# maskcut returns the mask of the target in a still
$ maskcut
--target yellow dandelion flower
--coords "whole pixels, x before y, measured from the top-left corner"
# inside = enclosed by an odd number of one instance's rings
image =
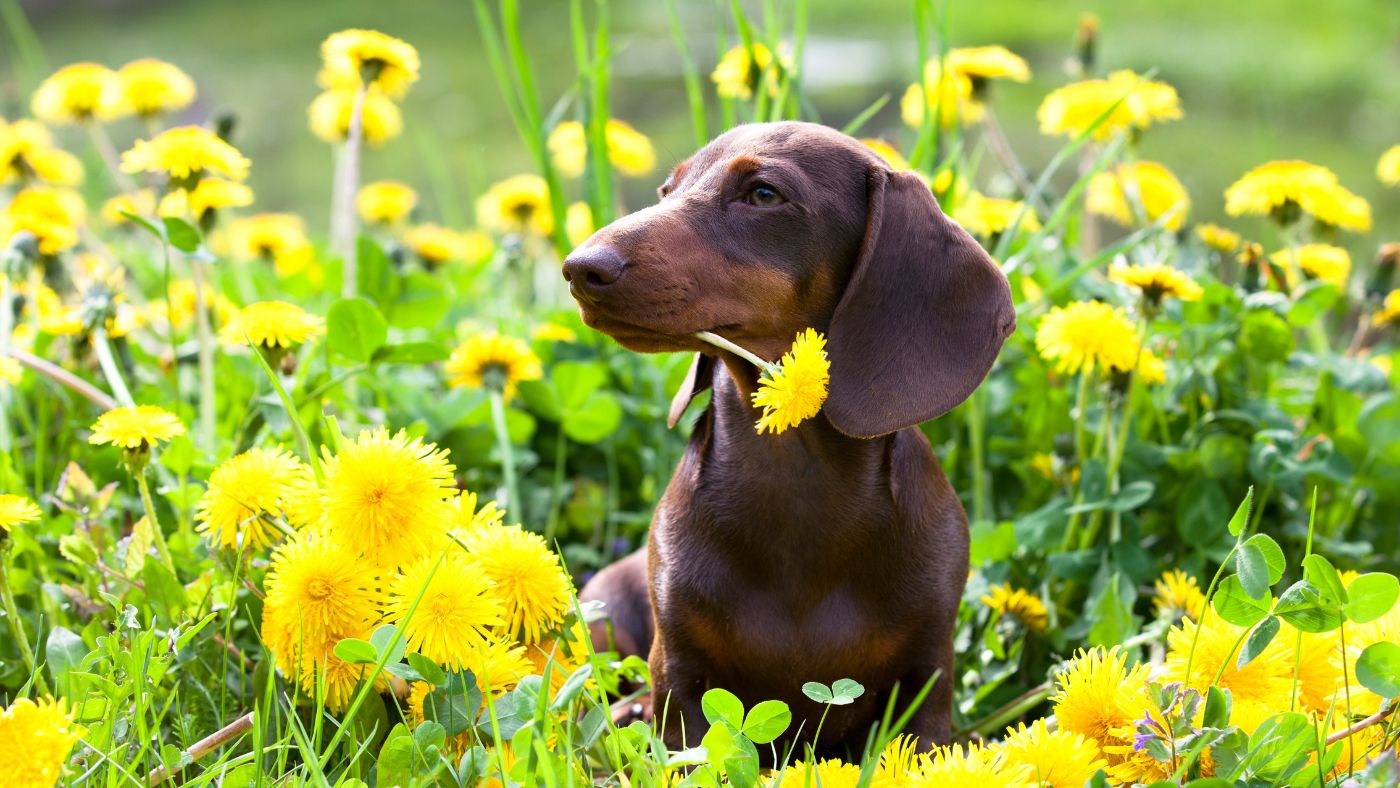
[[[376,566],[401,566],[420,557],[440,543],[450,524],[452,511],[448,501],[455,495],[454,466],[447,460],[447,452],[401,432],[391,435],[383,427],[362,431],[353,441],[347,441],[338,455],[326,451],[325,486],[322,504],[330,531],[338,538],[357,547]]]
[[[342,143],[348,138],[355,97],[355,90],[342,88],[329,90],[318,95],[308,107],[309,128],[315,136],[329,143]],[[377,89],[372,89],[365,96],[362,111],[362,138],[371,145],[376,146],[396,137],[402,132],[402,115],[394,101]]]
[[[1208,247],[1216,251],[1227,255],[1235,253],[1243,242],[1240,235],[1228,229],[1215,224],[1206,223],[1197,226],[1195,231],[1197,236]]]
[[[417,193],[410,187],[402,182],[382,181],[367,184],[360,189],[356,197],[356,208],[362,220],[370,224],[394,224],[407,218],[417,204]]]
[[[1035,595],[1023,589],[1015,588],[1007,584],[995,584],[989,587],[988,593],[980,598],[981,602],[995,612],[1004,616],[1013,616],[1029,629],[1036,632],[1043,632],[1048,622],[1048,613],[1042,601]]]
[[[1291,283],[1297,283],[1302,277],[1300,273],[1308,279],[1315,279],[1334,284],[1339,288],[1345,289],[1352,267],[1350,255],[1345,248],[1326,244],[1306,244],[1293,248],[1282,249],[1269,255],[1270,261],[1284,270]]]
[[[404,234],[403,239],[406,246],[425,263],[439,264],[452,260],[465,260],[470,253],[469,242],[464,234],[436,224],[426,223],[412,227]]]
[[[450,501],[454,515],[450,534],[460,540],[465,540],[479,530],[490,527],[501,527],[504,523],[504,512],[500,510],[494,500],[486,501],[478,510],[477,505],[477,495],[471,492],[463,491]]]
[[[897,171],[905,171],[911,169],[908,161],[893,145],[883,139],[873,138],[861,138],[860,141],[883,159],[893,169]]]
[[[1249,171],[1225,190],[1226,210],[1230,216],[1255,215],[1271,216],[1284,225],[1294,220],[1299,212],[1310,214],[1322,222],[1357,231],[1368,231],[1371,222],[1369,206],[1365,201],[1343,188],[1334,173],[1324,167],[1297,160],[1270,161]]]
[[[282,504],[293,492],[292,483],[306,470],[298,459],[282,448],[267,449],[253,448],[226,461],[217,467],[209,477],[208,486],[197,507],[196,529],[214,544],[236,550],[248,547],[259,549],[271,546],[279,537],[279,529],[267,518],[283,518]]]
[[[133,148],[122,154],[122,171],[130,173],[150,172],[166,174],[175,182],[192,186],[208,174],[218,174],[237,182],[247,178],[250,162],[232,146],[207,129],[195,126],[186,126],[166,130],[150,140],[137,140]]]
[[[131,194],[120,194],[106,200],[103,204],[100,212],[102,219],[110,225],[115,226],[125,225],[130,223],[123,212],[134,214],[139,216],[148,217],[155,214],[157,203],[154,191],[149,188],[143,188]]]
[[[8,532],[15,527],[39,520],[43,513],[34,502],[24,496],[12,494],[0,494],[0,531]]]
[[[20,383],[23,375],[23,368],[17,360],[11,356],[0,356],[0,383],[11,385],[16,385]]]
[[[0,215],[0,239],[8,239],[20,232],[28,231],[35,236],[41,254],[54,255],[76,246],[78,239],[78,231],[85,219],[85,208],[81,197],[71,190],[40,186],[32,186],[18,192]]]
[[[9,707],[0,711],[0,784],[16,788],[50,788],[58,783],[63,775],[63,768],[74,745],[86,732],[74,723],[73,714],[64,699],[35,701],[18,696]]]
[[[621,174],[629,176],[639,176],[648,174],[655,168],[656,158],[653,145],[647,137],[625,122],[617,119],[608,119],[604,131],[609,161]],[[556,168],[566,177],[578,177],[583,174],[587,161],[587,136],[584,128],[578,121],[566,121],[557,125],[548,136],[547,145]]]
[[[1090,212],[1107,217],[1121,225],[1131,227],[1144,223],[1159,222],[1164,216],[1163,227],[1175,231],[1182,227],[1190,206],[1190,200],[1183,186],[1170,171],[1159,163],[1148,161],[1140,161],[1119,165],[1111,170],[1097,174],[1090,180],[1085,204]]]
[[[1130,130],[1143,130],[1156,123],[1179,119],[1182,115],[1179,98],[1174,88],[1165,83],[1145,79],[1132,71],[1122,70],[1111,73],[1107,79],[1092,79],[1071,84],[1052,91],[1042,102],[1037,113],[1041,134],[1075,136],[1083,133],[1102,118],[1091,134],[1094,139],[1105,140]]]
[[[1154,584],[1155,593],[1153,601],[1158,617],[1175,621],[1183,616],[1198,621],[1205,602],[1205,597],[1195,578],[1178,569],[1165,571]]]
[[[33,94],[31,101],[31,110],[38,119],[50,124],[79,123],[88,121],[97,113],[102,93],[115,77],[114,71],[97,63],[83,62],[65,66],[44,80]]]
[[[990,786],[1025,786],[1032,784],[1033,776],[1026,765],[1009,763],[1000,748],[970,743],[964,746],[937,747],[932,753],[921,755],[914,770],[913,785],[946,788],[986,788]]]
[[[405,95],[410,85],[419,78],[420,60],[417,50],[405,41],[374,30],[348,29],[330,35],[320,46],[324,65],[319,78],[325,88],[358,88],[362,83],[381,88],[386,94],[399,98]]]
[[[314,256],[314,251],[307,237],[303,220],[298,216],[286,213],[263,213],[237,219],[228,225],[228,238],[231,253],[237,258],[246,260],[259,259],[273,261],[279,275],[288,276],[306,268]]]
[[[507,401],[513,396],[520,381],[539,379],[542,375],[541,361],[524,341],[517,338],[498,334],[478,334],[469,338],[456,349],[443,367],[450,385],[460,387],[483,387],[501,391]]]
[[[973,96],[973,81],[969,76],[951,69],[945,70],[937,59],[932,59],[925,65],[923,82],[910,84],[901,100],[901,118],[909,127],[920,128],[926,114],[944,127],[951,127],[959,123],[977,123],[985,116],[985,107]]]
[[[576,202],[570,205],[566,213],[566,231],[570,244],[576,247],[580,245],[590,237],[595,231],[591,208],[586,202]]]
[[[402,626],[408,648],[454,670],[460,669],[470,662],[473,652],[485,645],[492,629],[503,624],[503,608],[493,590],[488,574],[478,565],[459,552],[452,552],[440,564],[434,556],[426,556],[404,566],[402,572],[392,578],[389,585],[390,596],[385,611],[387,620]],[[421,599],[410,619],[407,614],[421,592]]]
[[[790,764],[780,772],[775,772],[767,784],[771,787],[780,785],[789,788],[801,788],[807,786],[826,788],[856,788],[860,782],[861,770],[860,766],[832,758],[813,762],[800,761]]]
[[[1051,732],[1042,718],[1028,727],[1023,723],[1016,728],[1008,728],[1003,747],[1008,765],[1020,764],[1028,768],[1037,785],[1049,788],[1082,788],[1097,771],[1108,767],[1096,743],[1078,733],[1061,729]]]
[[[545,237],[553,232],[553,220],[551,212],[549,190],[544,180],[538,176],[526,174],[512,177],[493,185],[477,200],[476,207],[478,223],[481,227],[500,233],[534,233]]]
[[[1375,693],[1365,689],[1355,682],[1354,665],[1367,647],[1379,642],[1400,643],[1400,604],[1396,604],[1385,615],[1364,624],[1347,625],[1347,647],[1345,657],[1349,675],[1353,677],[1353,683],[1348,689],[1337,685],[1336,696],[1339,700],[1345,697],[1345,692],[1350,691],[1352,714],[1360,716],[1367,716],[1377,713],[1381,705],[1386,699]]]
[[[1056,692],[1051,698],[1060,728],[1083,736],[1095,742],[1102,749],[1120,742],[1113,730],[1132,726],[1135,721],[1142,718],[1149,705],[1145,683],[1148,677],[1148,668],[1144,665],[1128,666],[1126,657],[1120,649],[1080,651],[1056,678]],[[1116,759],[1106,753],[1106,757],[1112,765]]]
[[[1321,633],[1301,633],[1301,649],[1296,654],[1299,701],[1303,707],[1315,713],[1325,715],[1330,707],[1334,696],[1340,698],[1338,708],[1345,708],[1345,699],[1335,694],[1342,686],[1342,661],[1344,653],[1341,648],[1341,641],[1337,630]],[[1295,647],[1299,645],[1299,631],[1285,621],[1278,634],[1270,646],[1270,650],[1282,650],[1289,665],[1293,665],[1295,658]],[[1353,666],[1348,664],[1349,672]]]
[[[91,427],[92,433],[88,442],[95,445],[111,444],[124,449],[136,450],[160,444],[185,433],[185,428],[175,415],[157,406],[141,405],[130,407],[120,407],[103,413]]]
[[[282,509],[284,517],[295,529],[320,529],[324,524],[324,512],[322,507],[323,489],[310,467],[303,465],[302,471],[287,481],[288,490],[282,501]]]
[[[1056,371],[1066,374],[1074,374],[1099,368],[1134,369],[1138,360],[1140,343],[1136,328],[1121,309],[1096,301],[1078,301],[1063,307],[1054,307],[1040,322],[1035,342],[1038,352],[1048,361],[1054,362]]]
[[[553,322],[547,322],[539,325],[532,332],[532,339],[540,341],[571,343],[577,342],[577,334],[571,329]]]
[[[1217,685],[1230,690],[1235,700],[1251,700],[1268,704],[1289,696],[1292,686],[1292,669],[1291,650],[1287,655],[1280,650],[1267,650],[1241,669],[1237,666],[1238,650],[1242,643],[1245,630],[1227,622],[1217,616],[1208,615],[1196,641],[1194,657],[1190,653],[1198,628],[1197,622],[1186,619],[1168,633],[1168,653],[1165,666],[1168,678],[1204,693],[1218,672],[1220,678]],[[1188,660],[1192,663],[1190,676],[1186,671]]]
[[[333,713],[344,711],[353,699],[359,686],[374,666],[348,663],[333,654],[333,646],[317,657],[302,659],[300,667],[300,681],[303,691],[312,696],[321,691],[324,682],[324,693],[321,697],[327,709]],[[374,689],[380,693],[388,688],[387,679],[382,673],[375,678]],[[369,631],[346,633],[346,637],[353,636],[363,640],[369,636]],[[344,638],[336,637],[335,643]]]
[[[50,132],[42,125],[30,119],[22,119],[9,124],[0,121],[0,184],[16,179],[24,182],[34,179],[56,186],[74,186],[83,180],[83,167],[77,157],[57,147]]]
[[[149,118],[183,109],[191,104],[196,96],[196,84],[184,71],[171,63],[149,58],[129,62],[116,71],[116,79],[108,84],[102,96],[99,112],[104,118],[110,119],[134,113],[143,118]]]
[[[319,317],[306,312],[297,305],[281,301],[265,301],[251,304],[239,310],[220,332],[220,342],[230,346],[244,346],[250,341],[257,347],[290,349],[324,333],[324,321]]]
[[[742,44],[730,48],[720,59],[711,75],[719,97],[747,101],[751,99],[761,80],[765,82],[765,89],[770,96],[776,97],[780,91],[783,73],[793,73],[793,65],[790,58],[784,53],[775,59],[771,50],[762,43],[754,42],[747,48]]]
[[[1373,324],[1377,326],[1394,323],[1400,325],[1400,288],[1389,292],[1384,299],[1382,308],[1373,315]]]
[[[991,238],[1009,229],[1013,221],[1020,215],[1019,232],[1037,232],[1041,226],[1032,208],[1021,214],[1025,204],[1021,201],[987,197],[975,191],[959,202],[952,213],[952,218],[974,235],[984,238]]]
[[[775,370],[765,370],[752,397],[754,406],[763,410],[754,427],[759,434],[766,432],[779,434],[816,415],[826,400],[830,375],[830,364],[825,351],[826,338],[820,333],[810,328],[798,334],[791,349],[783,355]]]
[[[1118,266],[1111,269],[1109,276],[1110,280],[1133,288],[1141,292],[1149,302],[1158,303],[1166,296],[1176,297],[1184,301],[1196,301],[1202,297],[1204,291],[1200,285],[1184,272],[1171,266],[1163,264],[1135,264]]]
[[[919,755],[917,738],[908,734],[903,734],[893,738],[886,746],[879,756],[874,777],[871,783],[872,788],[902,788],[910,784],[910,773],[914,770]]]
[[[1382,183],[1391,186],[1400,186],[1400,145],[1395,145],[1384,152],[1378,160],[1376,171],[1377,176]]]
[[[172,191],[166,194],[160,201],[157,212],[160,216],[189,217],[198,222],[204,219],[209,212],[225,208],[247,206],[252,204],[254,197],[252,190],[245,184],[214,178],[206,178],[199,181],[193,189]]]
[[[266,597],[264,604],[263,637],[285,673],[297,675],[296,667],[304,656],[318,657],[348,632],[357,633],[371,629],[380,617],[381,594],[374,573],[369,571],[359,559],[357,550],[316,531],[302,531],[274,549],[264,583]]]
[[[492,583],[492,593],[501,603],[507,633],[529,643],[539,642],[542,634],[561,622],[570,605],[572,585],[558,558],[540,535],[513,526],[478,528],[464,538],[463,545]]]
[[[993,79],[1006,79],[1017,82],[1028,82],[1031,77],[1031,71],[1026,61],[1003,46],[997,45],[956,48],[950,49],[947,54],[947,62],[950,69],[972,79],[975,94],[982,90],[981,82]]]

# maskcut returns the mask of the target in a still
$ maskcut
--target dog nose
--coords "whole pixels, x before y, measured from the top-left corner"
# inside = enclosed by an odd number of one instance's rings
[[[581,250],[577,250],[566,259],[563,266],[563,276],[571,285],[575,292],[594,293],[603,289],[617,281],[623,273],[625,263],[621,256],[610,246],[598,246]]]

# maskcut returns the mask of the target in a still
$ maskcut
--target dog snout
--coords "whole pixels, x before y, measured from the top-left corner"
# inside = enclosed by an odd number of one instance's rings
[[[596,246],[577,250],[566,259],[563,266],[563,275],[576,295],[596,296],[601,294],[622,276],[625,266],[623,258],[611,246]]]

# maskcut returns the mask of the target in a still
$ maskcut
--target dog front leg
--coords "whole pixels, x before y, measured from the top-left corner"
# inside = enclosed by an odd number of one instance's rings
[[[705,679],[695,667],[704,663],[696,656],[684,654],[684,650],[664,643],[664,637],[658,636],[653,642],[649,662],[652,685],[653,718],[661,723],[663,739],[669,749],[679,750],[698,745],[707,728],[701,705],[701,698],[705,690]]]
[[[920,706],[910,718],[902,732],[917,737],[919,751],[926,752],[937,746],[948,744],[951,738],[952,693],[954,660],[954,655],[951,641],[937,646],[937,651],[930,663],[910,672],[901,682],[901,698],[912,700],[935,673],[937,678],[932,688]]]

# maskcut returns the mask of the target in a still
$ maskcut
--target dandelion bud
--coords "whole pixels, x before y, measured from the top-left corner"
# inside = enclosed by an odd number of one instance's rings
[[[1400,266],[1400,242],[1389,242],[1384,244],[1379,248],[1374,269],[1366,284],[1366,294],[1368,298],[1379,300],[1384,297],[1393,287],[1395,270]]]
[[[1099,29],[1099,19],[1097,15],[1090,13],[1083,13],[1080,17],[1076,37],[1076,52],[1074,64],[1077,68],[1080,74],[1088,74],[1093,72],[1096,63]]]

